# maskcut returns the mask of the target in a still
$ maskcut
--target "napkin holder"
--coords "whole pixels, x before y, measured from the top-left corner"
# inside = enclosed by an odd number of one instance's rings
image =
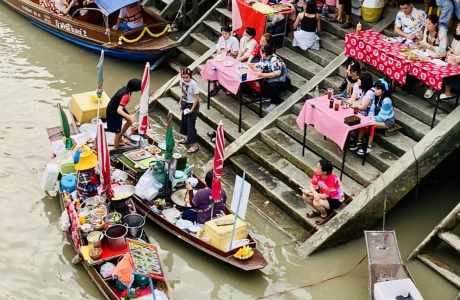
[[[344,123],[348,125],[348,126],[352,126],[360,124],[361,119],[358,116],[354,115],[352,116],[351,116],[344,118]]]
[[[247,79],[247,72],[242,70],[240,70],[236,73],[238,73],[238,77],[240,81],[246,81]]]

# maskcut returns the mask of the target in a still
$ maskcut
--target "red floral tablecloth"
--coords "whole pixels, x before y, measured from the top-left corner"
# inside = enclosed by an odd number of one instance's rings
[[[389,43],[386,36],[372,30],[362,31],[360,37],[353,33],[345,35],[345,54],[358,60],[369,64],[391,78],[404,85],[405,85],[408,73],[413,76],[439,91],[442,89],[442,82],[445,77],[460,75],[460,68],[451,65],[443,66],[438,66],[433,63],[424,63],[417,61],[407,61],[407,57],[401,54],[398,50],[409,49],[411,47],[398,43]]]
[[[387,37],[379,33],[372,30],[363,31],[359,37],[354,33],[347,34],[345,37],[345,52],[347,56],[352,57],[369,64],[391,78],[404,85],[406,81],[409,64],[406,61],[406,57],[397,51],[401,50],[410,48],[409,47],[400,43],[391,43],[387,41]]]
[[[450,64],[446,66],[438,66],[432,63],[425,63],[417,61],[418,62],[412,62],[409,67],[409,74],[419,79],[425,83],[441,92],[443,79],[446,77],[460,75],[460,68],[454,66]]]

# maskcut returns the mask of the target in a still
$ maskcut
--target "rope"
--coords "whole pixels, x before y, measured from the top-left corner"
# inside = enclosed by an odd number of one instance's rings
[[[141,33],[137,38],[130,40],[123,36],[120,36],[119,39],[118,44],[121,45],[123,44],[122,41],[129,43],[134,43],[138,41],[143,37],[146,32],[152,37],[156,38],[161,36],[165,34],[168,30],[170,26],[169,23],[162,32],[157,34],[153,34],[148,28],[149,27],[144,27],[143,31]]]
[[[184,3],[185,5],[186,0],[182,0],[181,3],[180,7],[177,14],[176,15],[176,16],[171,26],[171,28],[176,28],[176,24],[178,19],[183,16],[182,10]]]
[[[338,278],[343,277],[349,274],[359,266],[367,257],[367,255],[365,255],[354,267],[345,273],[335,276],[328,278],[312,284],[308,284],[303,286],[287,290],[281,292],[277,292],[269,295],[256,298],[256,300],[269,298],[273,296],[277,296],[290,292],[308,287],[311,287],[315,285],[329,281]]]

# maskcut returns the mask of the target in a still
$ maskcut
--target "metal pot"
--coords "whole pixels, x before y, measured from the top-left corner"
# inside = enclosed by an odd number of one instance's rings
[[[145,225],[145,218],[142,216],[138,214],[131,214],[123,217],[123,224],[127,226],[129,236],[133,237],[134,238],[140,238],[142,234],[142,230],[144,225]]]
[[[97,248],[103,248],[102,240],[104,236],[104,235],[102,232],[98,231],[94,231],[90,233],[89,233],[87,237],[88,244],[90,247],[90,249]]]
[[[127,232],[128,234],[128,230],[126,226],[122,225],[113,225],[106,229],[105,234],[107,238],[107,244],[109,249],[113,251],[119,251],[124,249],[127,247],[126,236]]]

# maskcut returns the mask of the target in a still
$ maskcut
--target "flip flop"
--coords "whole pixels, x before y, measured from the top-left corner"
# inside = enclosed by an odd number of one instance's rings
[[[187,144],[187,142],[183,137],[182,139],[178,141],[178,144]]]
[[[431,89],[429,89],[425,92],[424,96],[427,100],[428,99],[432,97],[435,91]]]
[[[207,132],[207,135],[211,138],[216,137],[216,132],[214,131],[209,131],[211,132]]]
[[[328,220],[329,215],[325,217],[320,216],[318,220],[315,222],[317,225],[321,225],[327,222],[329,219]]]
[[[312,211],[306,214],[307,219],[308,218],[311,218],[320,216],[321,214],[321,213],[313,211]]]
[[[190,154],[197,152],[200,148],[196,148],[190,147],[191,148],[187,150],[187,153]]]
[[[215,144],[216,140],[216,137],[212,137],[211,140],[211,142]]]

